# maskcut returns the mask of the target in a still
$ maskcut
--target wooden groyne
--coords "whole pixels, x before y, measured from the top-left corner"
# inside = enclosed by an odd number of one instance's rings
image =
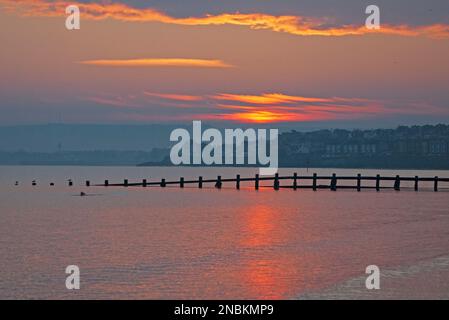
[[[204,185],[213,186],[220,190],[225,184],[229,185],[233,184],[237,190],[240,189],[242,183],[252,183],[256,191],[262,187],[271,187],[275,190],[279,190],[283,188],[294,189],[310,189],[314,191],[326,189],[333,191],[340,189],[353,189],[359,192],[364,189],[373,189],[377,191],[384,189],[389,189],[397,191],[404,189],[419,191],[420,189],[432,190],[428,183],[423,189],[421,182],[431,183],[430,184],[435,192],[439,191],[442,185],[449,182],[449,178],[433,177],[403,177],[399,175],[393,176],[364,176],[361,174],[354,176],[337,176],[336,174],[319,176],[316,172],[310,176],[300,176],[296,173],[290,176],[281,176],[277,174],[273,176],[260,176],[257,174],[252,177],[242,177],[238,175],[234,178],[224,178],[221,176],[211,179],[204,179],[201,175],[196,179],[190,180],[186,180],[183,176],[176,180],[170,180],[163,179],[156,181],[151,181],[148,179],[144,179],[139,182],[130,182],[127,178],[121,183],[111,183],[108,179],[100,184],[92,184],[90,180],[85,182],[86,187],[94,186],[101,187],[160,187],[177,186],[183,189],[186,185],[195,186],[202,189]],[[261,182],[270,182],[269,186],[266,185],[262,186]],[[409,186],[404,186],[403,182],[409,183]],[[70,179],[69,186],[73,186],[73,183]],[[449,183],[445,189],[449,190]]]

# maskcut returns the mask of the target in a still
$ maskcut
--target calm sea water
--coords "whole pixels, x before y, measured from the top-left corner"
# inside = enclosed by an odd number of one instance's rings
[[[83,187],[85,179],[97,184],[108,178],[111,182],[121,182],[125,178],[133,180],[205,176],[212,178],[218,174],[229,178],[239,173],[243,176],[253,176],[255,169],[94,167],[0,167],[0,299],[28,298],[57,299],[89,298],[126,299],[246,299],[293,298],[310,293],[316,293],[352,278],[364,275],[366,266],[376,264],[382,269],[413,265],[449,254],[449,190],[413,192],[339,190],[339,192],[283,189],[276,192],[271,187],[255,191],[252,185],[246,185],[238,192],[231,184],[218,191],[211,186],[200,190],[195,187],[141,188]],[[449,172],[321,169],[311,170],[307,173],[370,174],[449,177]],[[65,267],[77,264],[81,270],[81,291],[68,291],[65,287]],[[282,169],[280,174],[306,174],[306,169]],[[436,284],[429,281],[425,290],[431,291]],[[73,179],[75,187],[68,187],[66,179]],[[33,179],[38,181],[38,187],[30,186]],[[92,196],[79,197],[81,190]],[[20,186],[13,186],[16,180],[20,181]]]

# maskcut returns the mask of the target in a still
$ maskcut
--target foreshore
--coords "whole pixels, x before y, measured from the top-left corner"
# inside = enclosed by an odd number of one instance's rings
[[[316,300],[314,299],[329,300],[339,299],[348,300],[381,300],[385,299],[392,300],[419,300],[423,299],[430,300],[445,300],[449,299],[449,255],[439,257],[412,265],[384,270],[381,267],[380,286],[380,290],[370,290],[366,289],[365,282],[367,275],[363,275],[351,279],[326,289],[320,292],[316,292],[303,294],[296,298],[300,300]]]

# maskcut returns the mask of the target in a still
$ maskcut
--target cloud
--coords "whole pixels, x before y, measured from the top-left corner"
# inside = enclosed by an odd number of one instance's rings
[[[228,121],[244,123],[267,123],[329,121],[368,119],[376,119],[394,116],[420,116],[437,115],[448,116],[449,112],[447,109],[430,104],[424,101],[406,100],[389,100],[354,98],[334,97],[325,98],[308,96],[297,96],[278,93],[269,93],[244,95],[224,93],[220,93],[213,95],[190,95],[170,93],[157,93],[145,91],[139,94],[125,95],[109,95],[102,93],[82,99],[102,106],[110,107],[119,112],[121,120],[139,121],[191,121],[191,119],[209,121]],[[225,96],[228,100],[222,100]],[[264,101],[267,98],[273,98]]]
[[[109,106],[119,108],[140,108],[140,106],[132,101],[134,99],[129,97],[123,98],[125,97],[108,97],[107,98],[103,97],[93,97],[81,98],[81,100],[92,102],[99,105]]]
[[[144,59],[111,59],[93,60],[89,60],[78,62],[81,64],[98,66],[115,67],[183,67],[206,68],[228,68],[233,66],[227,64],[220,60],[197,59],[175,58],[146,58]]]
[[[188,119],[222,121],[229,121],[247,123],[307,122],[330,120],[349,120],[382,118],[394,115],[448,115],[448,110],[435,106],[424,101],[404,100],[389,100],[354,98],[336,97],[325,98],[289,95],[280,93],[269,93],[244,95],[224,93],[220,93],[212,95],[189,95],[181,94],[144,92],[138,95],[122,97],[89,99],[102,105],[110,105],[111,107],[139,105],[137,109],[127,109],[136,116],[134,112],[138,112],[140,119],[149,118],[170,121]]]
[[[213,96],[214,99],[221,100],[234,101],[247,103],[260,104],[274,104],[292,102],[329,102],[332,100],[328,99],[316,98],[296,96],[292,96],[277,93],[277,94],[248,95],[225,94],[221,94]]]
[[[275,93],[267,94],[265,93],[260,95],[246,95],[222,94],[214,96],[217,100],[225,100],[225,103],[220,103],[216,106],[223,110],[232,110],[233,112],[229,114],[221,114],[226,119],[233,119],[237,121],[258,122],[313,121],[360,118],[379,114],[383,112],[382,103],[378,101],[365,99],[336,97],[326,98],[284,95],[286,94]]]
[[[164,99],[180,101],[199,101],[203,100],[203,97],[201,96],[174,94],[164,94],[158,93],[144,92],[144,94],[151,97],[155,97]]]
[[[299,113],[287,112],[264,110],[258,111],[241,112],[229,113],[225,113],[217,115],[217,119],[227,120],[246,123],[264,123],[287,122],[319,121],[333,118],[324,114],[313,114]]]
[[[69,5],[78,5],[81,11],[83,19],[99,20],[108,18],[122,21],[135,22],[157,22],[171,24],[191,26],[226,25],[235,25],[248,27],[257,30],[268,30],[302,36],[340,36],[374,34],[382,34],[406,36],[426,36],[434,38],[449,38],[449,24],[434,24],[421,26],[401,25],[391,25],[383,24],[379,30],[369,30],[363,25],[328,25],[328,18],[315,18],[291,15],[276,15],[261,13],[225,13],[195,17],[174,17],[151,8],[135,8],[123,3],[88,3],[61,1],[35,0],[0,0],[6,10],[32,16],[60,16],[65,14],[65,8]]]

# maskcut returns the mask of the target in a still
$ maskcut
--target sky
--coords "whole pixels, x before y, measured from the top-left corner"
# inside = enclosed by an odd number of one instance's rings
[[[273,1],[245,0],[208,1],[202,0],[100,1],[0,0],[0,125],[55,123],[145,124],[190,122],[196,119],[218,124],[303,125],[345,127],[378,127],[432,123],[449,123],[449,1],[382,0],[370,1],[353,0]],[[65,7],[71,4],[77,5],[81,12],[81,29],[68,31],[65,27]],[[380,9],[381,24],[379,31],[365,28],[366,7],[375,3]]]

